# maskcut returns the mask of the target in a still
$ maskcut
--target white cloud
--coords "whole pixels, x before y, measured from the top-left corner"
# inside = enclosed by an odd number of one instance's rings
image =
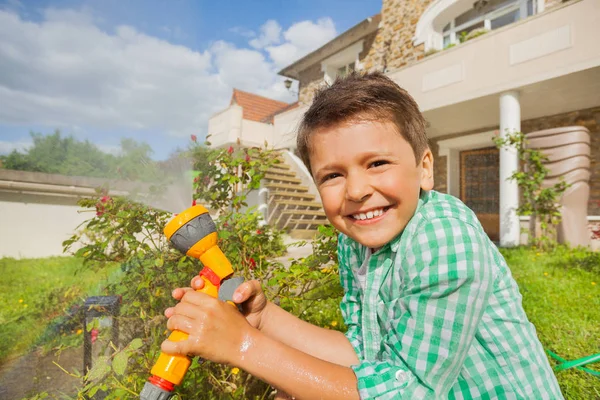
[[[257,49],[261,49],[269,45],[276,44],[280,42],[281,33],[282,29],[280,25],[274,20],[269,20],[264,24],[260,28],[261,33],[259,37],[252,40],[249,43],[251,46]]]
[[[331,18],[322,18],[315,23],[311,21],[304,21],[296,23],[286,30],[283,35],[285,42],[278,46],[268,46],[266,49],[277,68],[282,68],[290,64],[323,45],[337,36],[335,26]]]
[[[245,90],[251,92],[255,92],[265,87],[272,82],[276,76],[276,72],[273,68],[267,61],[262,53],[254,50],[237,48],[231,44],[223,41],[219,41],[214,44],[210,50],[214,57],[214,63],[219,72],[218,75],[220,80],[229,86]]]
[[[46,127],[51,130],[76,126],[81,128],[75,135],[92,130],[96,132],[123,132],[141,130],[183,137],[206,132],[209,116],[227,107],[233,87],[289,102],[295,99],[283,86],[283,78],[275,74],[282,66],[313,50],[335,36],[335,29],[330,19],[297,23],[284,32],[276,21],[268,21],[262,26],[257,45],[267,46],[264,52],[249,48],[239,48],[230,43],[218,41],[205,51],[196,51],[144,34],[129,26],[119,26],[111,33],[101,30],[89,11],[46,9],[41,22],[24,20],[17,12],[0,10],[0,124],[23,126],[27,131],[31,126]],[[6,151],[24,144],[1,142],[0,149]]]
[[[69,125],[91,126],[106,129],[126,128],[159,130],[182,136],[206,124],[207,117],[225,103],[230,89],[219,82],[214,74],[210,75],[211,57],[207,52],[201,53],[142,34],[127,26],[118,27],[113,36],[98,29],[84,13],[78,14],[71,10],[64,11],[50,10],[45,14],[49,18],[38,24],[21,20],[17,15],[0,11],[0,105],[0,121],[4,123],[46,125],[54,128]],[[82,19],[75,23],[79,14]]]

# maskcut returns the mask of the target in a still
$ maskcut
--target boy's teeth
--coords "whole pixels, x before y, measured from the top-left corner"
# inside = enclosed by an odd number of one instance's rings
[[[353,217],[358,220],[364,220],[379,216],[383,214],[383,209],[380,209],[376,210],[370,211],[365,214],[365,213],[354,214]]]

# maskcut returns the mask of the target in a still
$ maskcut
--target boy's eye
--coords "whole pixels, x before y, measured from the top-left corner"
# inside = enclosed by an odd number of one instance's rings
[[[388,164],[388,161],[382,160],[378,160],[371,163],[371,167],[376,167]]]
[[[321,179],[321,183],[323,183],[330,180],[340,176],[340,174],[336,173],[332,173],[327,175],[326,175]]]

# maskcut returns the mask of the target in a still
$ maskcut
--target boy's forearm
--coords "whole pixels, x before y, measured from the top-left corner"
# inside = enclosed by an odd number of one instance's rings
[[[240,348],[237,366],[299,400],[304,399],[342,400],[359,399],[356,376],[351,368],[343,366],[317,358],[285,344],[267,335],[263,332],[253,329],[245,336]]]
[[[352,346],[343,333],[318,327],[300,319],[291,314],[274,304],[269,302],[265,314],[262,319],[263,322],[259,328],[264,334],[286,345],[323,360],[344,366],[357,365],[359,361]]]

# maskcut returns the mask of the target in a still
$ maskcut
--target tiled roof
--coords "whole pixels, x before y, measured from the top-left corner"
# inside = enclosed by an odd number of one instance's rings
[[[274,100],[246,92],[234,89],[230,104],[234,104],[235,103],[241,106],[243,110],[243,119],[260,122],[266,118],[273,115],[278,111],[291,106],[287,103]]]

